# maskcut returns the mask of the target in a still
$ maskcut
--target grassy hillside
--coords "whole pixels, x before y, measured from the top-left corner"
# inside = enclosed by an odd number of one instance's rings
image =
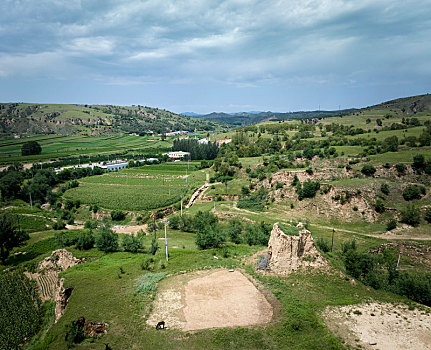
[[[4,135],[26,135],[45,134],[68,135],[78,134],[85,135],[106,135],[126,133],[162,133],[181,130],[195,131],[195,129],[209,131],[220,130],[225,127],[220,124],[204,120],[178,115],[162,109],[140,106],[84,105],[56,104],[10,103],[0,104],[0,133]]]

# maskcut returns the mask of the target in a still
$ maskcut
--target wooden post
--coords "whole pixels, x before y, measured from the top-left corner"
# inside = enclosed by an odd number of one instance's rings
[[[165,218],[165,239],[166,255],[166,261],[168,261],[168,250],[167,235],[167,222]]]
[[[331,253],[333,250],[334,236],[335,231],[333,227],[332,234],[332,238],[331,249]]]

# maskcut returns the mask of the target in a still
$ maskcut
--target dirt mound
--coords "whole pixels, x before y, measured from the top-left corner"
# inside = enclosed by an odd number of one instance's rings
[[[161,282],[153,307],[153,311],[146,322],[153,327],[160,321],[165,321],[167,328],[176,328],[184,331],[223,327],[246,326],[271,322],[273,315],[273,308],[262,293],[248,278],[238,271],[216,270],[218,271],[201,271],[191,274],[174,276]]]
[[[52,252],[51,255],[39,263],[39,270],[46,270],[63,271],[82,262],[81,260],[76,258],[70,252],[65,249],[59,249]]]
[[[405,349],[420,350],[431,349],[431,309],[425,307],[421,310],[409,310],[407,305],[401,305],[370,303],[372,304],[353,305],[338,307],[329,307],[324,311],[323,316],[328,327],[347,342],[351,346],[355,348],[389,350]]]
[[[299,232],[298,236],[286,235],[279,227],[278,223],[275,223],[272,230],[268,245],[269,270],[277,274],[288,274],[299,269],[308,267],[315,268],[326,266],[326,262],[317,250],[312,237],[310,231],[304,229]]]
[[[38,268],[40,272],[32,273],[27,272],[25,273],[27,277],[36,281],[38,288],[39,295],[42,301],[51,300],[55,301],[56,304],[55,309],[55,323],[63,315],[73,288],[63,288],[64,279],[59,279],[58,276],[59,272],[63,271],[82,262],[82,260],[78,259],[65,249],[59,249],[52,252],[51,255],[39,263]]]

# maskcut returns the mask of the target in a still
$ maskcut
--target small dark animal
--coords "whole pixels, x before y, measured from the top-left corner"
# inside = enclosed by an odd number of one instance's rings
[[[157,329],[165,329],[165,321],[161,321],[157,323],[156,328]]]
[[[112,348],[108,345],[110,344],[106,344],[105,342],[105,350],[112,350]]]

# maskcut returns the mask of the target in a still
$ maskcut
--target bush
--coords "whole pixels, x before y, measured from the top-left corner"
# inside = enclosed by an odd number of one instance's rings
[[[381,186],[381,192],[386,195],[389,195],[390,192],[389,187],[386,183],[383,183]]]
[[[373,176],[375,174],[376,170],[372,165],[367,164],[363,166],[361,170],[362,173],[367,176]]]
[[[99,228],[95,238],[96,247],[100,250],[104,252],[112,252],[118,250],[118,235],[112,231],[109,227],[105,226],[101,226],[103,227]]]
[[[180,228],[181,218],[180,216],[176,215],[174,216],[173,216],[169,219],[168,224],[171,229],[175,229],[178,230]]]
[[[195,242],[199,249],[203,249],[216,248],[220,247],[226,240],[225,234],[218,227],[214,227],[207,225],[207,226],[200,228],[196,235]]]
[[[135,253],[139,251],[142,247],[142,241],[138,237],[131,235],[127,235],[123,237],[122,244],[124,251]]]
[[[419,225],[420,221],[420,209],[413,205],[409,205],[403,210],[401,210],[401,222],[405,223],[412,226],[416,226]]]
[[[401,164],[396,164],[395,167],[399,175],[404,175],[406,170],[406,166],[404,164],[400,163]]]
[[[413,157],[413,162],[412,167],[418,172],[422,172],[422,171],[425,167],[425,158],[422,154],[418,154]]]
[[[60,221],[55,222],[52,224],[52,228],[55,230],[61,230],[65,229],[66,225],[64,222],[59,220]]]
[[[397,226],[397,221],[393,218],[391,218],[388,222],[386,226],[386,230],[389,231],[390,231],[396,228]]]
[[[271,225],[266,225],[263,221],[259,224],[247,224],[243,235],[244,237],[244,243],[250,245],[267,245],[270,236],[271,230]]]
[[[124,214],[121,210],[114,210],[110,213],[112,221],[120,221],[124,220],[125,216],[125,212]]]
[[[84,226],[84,228],[89,229],[97,229],[98,225],[99,224],[97,220],[93,220],[89,219],[90,220],[85,221]]]
[[[241,220],[237,218],[234,218],[229,220],[227,225],[226,232],[227,235],[233,243],[237,244],[241,243],[241,234],[243,230],[243,225]]]
[[[431,223],[431,208],[429,207],[425,209],[424,219],[429,223]]]
[[[76,249],[83,250],[88,250],[92,248],[93,248],[95,241],[92,231],[86,232],[87,231],[82,231],[78,236],[78,238],[76,244]]]
[[[297,187],[298,199],[301,200],[305,198],[313,198],[320,187],[320,183],[311,181],[307,180],[309,181],[305,181],[302,185],[302,187],[300,183],[297,184]]]
[[[374,207],[376,212],[381,213],[383,213],[385,209],[385,208],[384,204],[382,200],[378,199],[379,200],[376,200]]]
[[[262,211],[266,208],[264,206],[258,197],[259,196],[248,196],[250,197],[245,197],[239,198],[237,203],[237,207],[242,209],[246,209],[258,212],[258,211]]]
[[[325,253],[330,251],[330,247],[328,241],[320,237],[319,237],[316,242],[317,246]]]
[[[405,200],[408,201],[421,198],[421,195],[424,191],[425,190],[416,185],[408,185],[404,190],[402,195]]]
[[[71,231],[63,231],[55,234],[56,247],[57,246],[61,248],[68,247],[76,244],[78,240],[78,236],[81,232]]]
[[[153,237],[150,248],[150,254],[155,255],[159,249],[159,244],[156,238],[154,237]]]

